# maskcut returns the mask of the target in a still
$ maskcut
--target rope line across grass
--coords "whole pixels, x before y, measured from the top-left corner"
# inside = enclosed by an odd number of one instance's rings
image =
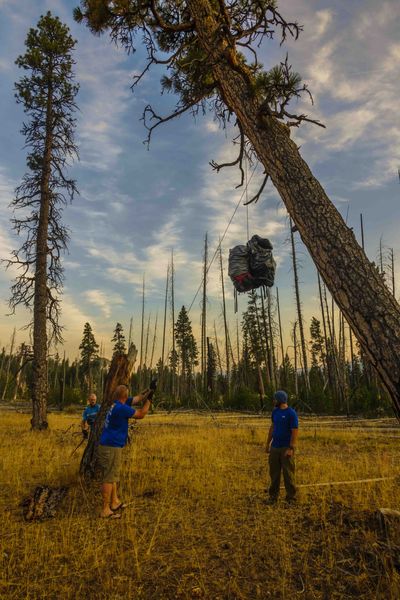
[[[345,485],[359,483],[365,483],[397,479],[398,475],[394,476],[387,477],[371,478],[355,480],[340,481],[330,482],[324,482],[308,484],[301,484],[296,487],[302,488],[309,487],[319,487],[337,485]]]

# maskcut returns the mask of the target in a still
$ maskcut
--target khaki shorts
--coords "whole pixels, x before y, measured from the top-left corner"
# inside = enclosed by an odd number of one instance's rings
[[[100,470],[102,483],[110,483],[119,482],[122,459],[122,447],[117,447],[105,446],[99,445],[97,451],[98,463]]]

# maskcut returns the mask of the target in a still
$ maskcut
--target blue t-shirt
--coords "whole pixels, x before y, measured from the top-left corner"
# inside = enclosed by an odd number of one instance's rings
[[[88,423],[90,427],[92,427],[95,420],[100,409],[100,405],[97,404],[93,406],[89,405],[84,409],[82,417],[82,420]]]
[[[100,445],[116,447],[124,447],[126,444],[128,436],[128,422],[129,418],[133,417],[136,411],[131,406],[133,398],[128,398],[126,403],[124,404],[118,401],[113,404],[106,415],[104,427],[100,439]]]
[[[296,412],[293,408],[289,407],[285,409],[275,408],[272,412],[271,418],[273,425],[272,447],[275,448],[289,447],[291,438],[292,429],[298,429],[298,417]]]

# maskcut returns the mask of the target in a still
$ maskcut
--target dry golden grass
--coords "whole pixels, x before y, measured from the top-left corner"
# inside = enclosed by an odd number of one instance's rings
[[[121,490],[122,499],[133,502],[119,521],[104,521],[97,518],[100,500],[96,486],[84,487],[77,474],[81,451],[69,458],[80,437],[61,432],[79,421],[79,416],[50,415],[51,431],[39,434],[29,432],[29,416],[2,413],[0,429],[0,508],[2,526],[0,536],[0,597],[7,599],[148,599],[152,600],[202,598],[209,600],[228,599],[324,599],[369,598],[396,599],[400,597],[400,579],[396,569],[396,548],[390,548],[378,533],[373,511],[381,506],[399,509],[400,479],[389,479],[381,482],[329,487],[303,488],[300,506],[269,508],[263,504],[268,477],[264,444],[268,420],[234,415],[215,418],[205,415],[153,415],[138,425],[131,444],[126,450]],[[298,484],[397,475],[400,455],[399,439],[390,432],[327,430],[303,420],[300,450],[297,457]],[[56,518],[44,522],[24,523],[19,502],[39,484],[68,485],[70,489]]]

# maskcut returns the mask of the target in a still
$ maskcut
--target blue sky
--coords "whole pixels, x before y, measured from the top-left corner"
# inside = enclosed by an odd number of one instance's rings
[[[232,170],[215,174],[207,163],[233,157],[232,131],[221,131],[210,115],[194,120],[187,115],[156,130],[149,152],[142,143],[146,133],[140,119],[145,105],[152,104],[160,114],[167,114],[175,99],[160,95],[160,69],[148,74],[133,95],[130,89],[132,78],[145,63],[141,47],[130,57],[110,43],[108,36],[98,38],[72,21],[72,10],[78,0],[0,0],[0,214],[0,258],[5,258],[19,243],[10,229],[11,210],[7,207],[25,171],[24,142],[19,132],[23,118],[22,108],[14,103],[13,84],[21,76],[13,61],[23,50],[27,31],[48,8],[68,24],[78,42],[75,53],[77,80],[80,84],[77,135],[81,161],[71,168],[81,194],[65,209],[64,220],[71,230],[70,250],[64,261],[66,276],[62,318],[67,354],[76,357],[84,323],[88,320],[92,324],[97,340],[105,345],[106,354],[110,352],[113,327],[119,320],[127,330],[132,315],[134,340],[139,344],[142,276],[145,272],[147,289],[146,312],[153,324],[158,310],[159,324],[162,317],[165,279],[170,252],[174,247],[176,275],[176,306],[190,305],[200,282],[204,234],[208,232],[211,256],[243,191],[235,189],[239,174]],[[364,214],[367,255],[376,261],[380,235],[399,261],[400,190],[398,176],[400,137],[399,103],[400,93],[400,4],[395,0],[377,2],[373,0],[351,1],[284,0],[279,3],[282,14],[305,25],[298,42],[289,41],[285,49],[267,41],[260,50],[262,63],[268,68],[283,58],[287,48],[293,68],[301,73],[314,95],[315,106],[301,103],[295,109],[305,111],[326,123],[326,131],[308,124],[294,135],[303,156],[359,238],[359,214]],[[249,208],[250,233],[271,237],[278,265],[276,281],[280,292],[285,340],[289,345],[289,330],[295,318],[289,249],[287,213],[271,183],[259,203]],[[7,316],[7,302],[12,272],[0,271],[0,344],[8,346],[14,325],[17,329],[17,341],[29,340],[27,332],[19,330],[30,318],[25,310],[19,310],[14,317]],[[299,239],[298,249],[301,260],[302,299],[307,320],[318,312],[315,268]],[[211,336],[214,320],[222,337],[221,296],[217,263],[209,270],[209,323]],[[240,207],[223,243],[225,265],[229,247],[246,241],[246,208]],[[231,284],[226,276],[232,339],[235,327]],[[196,334],[200,330],[199,297],[190,312]],[[257,171],[249,188],[249,195],[261,178]],[[240,308],[245,307],[245,298],[240,299]]]

